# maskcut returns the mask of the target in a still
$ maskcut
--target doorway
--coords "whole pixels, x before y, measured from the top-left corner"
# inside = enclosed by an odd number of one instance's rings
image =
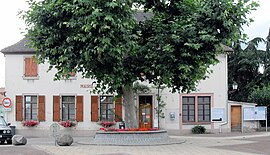
[[[152,96],[139,96],[139,128],[152,128],[152,120],[153,122],[152,117]]]
[[[231,131],[234,132],[241,132],[242,127],[242,123],[241,119],[242,121],[241,112],[241,106],[231,106]]]

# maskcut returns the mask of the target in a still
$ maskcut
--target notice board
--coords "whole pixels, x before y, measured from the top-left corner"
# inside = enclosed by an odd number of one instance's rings
[[[261,106],[257,107],[245,107],[243,113],[244,111],[244,120],[266,120],[267,109],[266,106]]]
[[[211,121],[214,122],[224,122],[225,120],[225,108],[213,108],[212,110],[211,117]]]

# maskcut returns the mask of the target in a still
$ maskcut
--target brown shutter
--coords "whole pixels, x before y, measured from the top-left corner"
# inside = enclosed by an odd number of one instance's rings
[[[71,72],[69,73],[70,77],[75,77],[76,73],[75,72]]]
[[[25,72],[24,76],[27,77],[36,77],[38,74],[38,70],[37,72],[38,68],[37,70],[38,65],[35,61],[34,58],[26,58],[24,59],[25,63]]]
[[[116,98],[115,103],[115,121],[118,122],[122,121],[122,98]]]
[[[60,96],[53,96],[53,121],[60,121]]]
[[[38,104],[38,120],[41,121],[45,121],[45,96],[39,96],[38,99],[39,97]]]
[[[76,99],[76,121],[81,122],[83,121],[83,96],[77,96]]]
[[[98,120],[98,96],[91,96],[91,121],[93,122],[97,122]]]
[[[23,119],[23,97],[21,96],[16,96],[16,121],[22,121]]]
[[[32,71],[31,69],[31,76],[36,77],[38,76],[38,65],[34,58],[32,58],[32,62],[31,67]]]
[[[25,63],[25,72],[24,76],[27,77],[31,76],[31,60],[32,62],[31,58],[26,58],[24,59]]]

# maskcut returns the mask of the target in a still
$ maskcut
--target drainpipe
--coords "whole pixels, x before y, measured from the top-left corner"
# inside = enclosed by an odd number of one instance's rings
[[[228,118],[228,108],[229,110],[228,105],[229,107],[228,98],[228,57],[226,53],[225,55],[225,63],[226,61],[225,69],[226,81],[225,79],[226,94],[226,103],[225,110],[226,118],[226,122],[220,124],[219,131],[219,133],[222,133],[222,126],[227,125],[229,121],[228,120],[229,116]]]
[[[159,110],[160,106],[159,108],[160,100],[160,83],[158,86],[158,101],[157,110],[158,114],[157,112],[158,116],[158,130],[160,128],[159,123],[160,123],[159,116]]]

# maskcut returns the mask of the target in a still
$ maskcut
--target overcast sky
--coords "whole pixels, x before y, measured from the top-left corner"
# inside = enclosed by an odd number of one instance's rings
[[[24,28],[24,23],[17,15],[20,10],[24,10],[28,7],[27,6],[26,0],[1,0],[0,3],[0,22],[1,20],[0,29],[0,50],[17,42],[23,38],[23,36],[22,32]],[[248,34],[249,38],[260,37],[266,38],[267,35],[269,30],[270,24],[270,0],[259,0],[260,6],[257,10],[252,12],[251,17],[254,17],[255,22],[253,23],[248,27],[244,27],[244,31]],[[5,80],[5,60],[4,56],[1,52],[0,55],[0,87],[4,87],[5,85],[4,78]]]

